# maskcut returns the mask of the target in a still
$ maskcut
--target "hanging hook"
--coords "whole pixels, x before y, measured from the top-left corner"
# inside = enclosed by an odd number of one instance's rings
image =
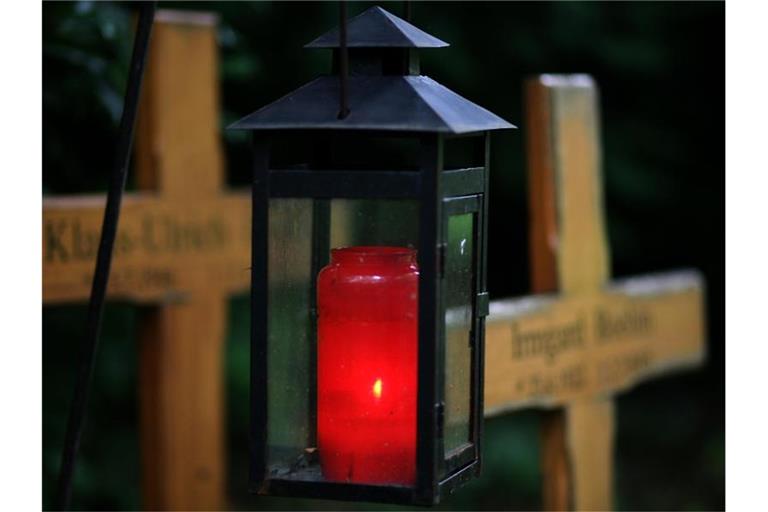
[[[339,14],[340,18],[339,29],[339,67],[340,87],[339,108],[338,119],[345,119],[350,112],[348,104],[348,80],[349,64],[347,44],[347,17],[346,0],[339,1]]]

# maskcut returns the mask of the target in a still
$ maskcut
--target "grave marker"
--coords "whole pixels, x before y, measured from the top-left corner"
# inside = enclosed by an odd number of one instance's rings
[[[544,510],[612,510],[614,415],[613,394],[656,374],[701,364],[705,357],[702,278],[692,270],[609,282],[609,254],[604,225],[596,87],[589,76],[542,75],[527,82],[527,117],[532,285],[535,291],[560,293],[493,302],[487,322],[485,400],[487,416],[533,406],[553,409],[545,412],[542,428],[542,461]]]
[[[227,326],[227,297],[233,293],[246,292],[250,285],[250,193],[226,191],[219,130],[218,53],[215,16],[158,10],[151,43],[136,137],[136,182],[140,191],[124,198],[108,293],[108,298],[152,305],[139,326],[142,483],[143,504],[146,509],[213,510],[226,508],[225,495],[223,349]],[[104,205],[105,196],[43,198],[43,299],[46,304],[88,301]]]

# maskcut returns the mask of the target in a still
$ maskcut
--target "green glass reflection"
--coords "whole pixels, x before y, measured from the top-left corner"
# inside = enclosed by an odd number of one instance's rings
[[[445,353],[445,424],[444,439],[446,455],[470,441],[471,359],[470,335],[472,330],[474,241],[475,217],[473,212],[449,217],[447,228],[447,242],[445,258],[445,334],[446,338]]]

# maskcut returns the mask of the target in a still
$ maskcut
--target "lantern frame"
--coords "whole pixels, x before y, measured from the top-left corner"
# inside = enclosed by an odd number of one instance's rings
[[[418,170],[349,170],[271,169],[269,153],[270,142],[281,135],[254,132],[252,245],[251,416],[251,455],[249,489],[260,494],[427,505],[438,503],[441,497],[452,492],[459,485],[479,474],[481,465],[483,402],[484,328],[488,307],[486,287],[487,217],[490,132],[480,132],[458,135],[431,133],[370,132],[369,135],[415,138],[419,141],[420,163]],[[270,477],[267,462],[268,383],[270,376],[268,364],[268,286],[269,205],[272,198],[343,199],[414,199],[419,201],[418,264],[419,268],[416,481],[414,486],[366,484]],[[443,298],[445,251],[449,216],[464,213],[474,213],[472,308],[469,442],[444,457],[443,440],[445,409],[445,306]],[[474,137],[481,146],[482,165],[455,169],[443,169],[444,143],[462,137]],[[315,251],[328,251],[328,245],[313,239],[313,279],[320,266]],[[317,396],[316,375],[310,393]]]
[[[253,132],[251,393],[250,468],[249,489],[260,494],[427,505],[434,504],[481,471],[485,316],[489,313],[486,275],[490,132],[515,126],[420,73],[417,49],[445,47],[449,45],[379,7],[373,7],[346,22],[342,2],[340,27],[319,37],[305,47],[333,49],[332,75],[322,76],[236,122],[232,127]],[[418,298],[415,481],[412,485],[355,483],[324,480],[317,459],[317,276],[330,254],[331,206],[334,199],[391,200],[396,199],[418,201]],[[270,217],[271,199],[311,199],[311,212],[298,207],[284,243],[303,244],[294,251],[310,274],[301,276],[301,301],[287,312],[308,319],[307,328],[292,339],[299,344],[275,352],[277,371],[306,371],[296,377],[294,388],[279,380],[286,375],[270,375]],[[298,421],[283,439],[280,432],[270,445],[269,386],[272,377],[283,398],[298,400],[296,408],[287,407]],[[353,162],[360,137],[365,142],[383,138],[417,142],[417,151],[362,152],[362,165]],[[448,148],[465,140],[475,144],[472,165],[453,166]],[[286,168],[273,153],[285,136],[298,138],[300,143],[290,146],[292,165]],[[463,233],[449,246],[449,219],[472,213],[472,234],[461,219],[451,234]],[[457,290],[448,316],[447,283]],[[296,163],[296,153],[312,148],[311,156]],[[447,423],[451,423],[450,452],[445,453]],[[447,375],[449,363],[466,365],[454,368],[456,379]],[[386,164],[393,153],[403,158],[395,164]],[[471,261],[464,251],[471,235]],[[295,233],[311,235],[308,245]],[[385,223],[382,216],[371,222]]]

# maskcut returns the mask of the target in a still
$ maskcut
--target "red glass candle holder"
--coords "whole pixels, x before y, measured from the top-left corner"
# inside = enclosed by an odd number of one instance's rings
[[[413,484],[415,480],[417,382],[418,272],[415,249],[395,247],[362,246],[331,250],[331,262],[318,274],[318,351],[317,416],[318,450],[323,476],[328,480],[372,484]]]

